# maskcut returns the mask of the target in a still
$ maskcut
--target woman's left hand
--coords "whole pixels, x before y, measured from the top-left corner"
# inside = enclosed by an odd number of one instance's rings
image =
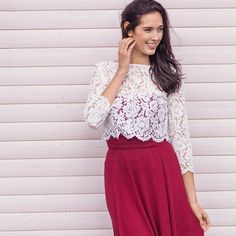
[[[200,224],[200,225],[204,231],[207,231],[211,225],[208,215],[201,207],[197,201],[196,203],[190,204],[193,211],[198,220],[199,220]]]

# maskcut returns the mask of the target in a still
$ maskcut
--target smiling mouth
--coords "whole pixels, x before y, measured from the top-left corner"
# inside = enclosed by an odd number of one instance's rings
[[[152,49],[156,48],[157,44],[158,43],[147,43],[148,47]]]

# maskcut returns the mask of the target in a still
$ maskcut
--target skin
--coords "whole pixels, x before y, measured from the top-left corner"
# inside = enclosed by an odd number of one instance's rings
[[[154,13],[149,13],[142,16],[140,24],[132,31],[128,32],[128,38],[125,38],[119,41],[118,58],[118,66],[117,71],[113,78],[105,89],[101,94],[109,99],[110,103],[112,104],[128,72],[129,68],[129,64],[150,64],[149,55],[153,55],[156,49],[161,41],[163,37],[163,23],[161,14],[158,12],[152,12]],[[189,203],[195,215],[199,221],[200,225],[204,231],[208,230],[211,224],[207,213],[203,210],[199,204],[197,199],[193,173],[189,171],[183,175],[184,183]],[[156,43],[156,47],[152,49],[148,47],[147,43]],[[123,27],[127,27],[130,22],[125,22]]]

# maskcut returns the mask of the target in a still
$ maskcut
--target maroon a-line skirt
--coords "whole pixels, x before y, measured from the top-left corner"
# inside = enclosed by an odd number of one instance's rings
[[[104,177],[105,193],[107,208],[111,219],[114,236],[203,236],[204,232],[199,223],[189,204],[177,156],[172,146],[166,139],[161,142],[156,142],[151,139],[143,142],[135,137],[128,139],[121,134],[118,139],[111,137],[107,142],[108,148],[104,163]]]

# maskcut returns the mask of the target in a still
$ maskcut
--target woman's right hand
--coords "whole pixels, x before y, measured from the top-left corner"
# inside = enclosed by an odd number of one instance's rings
[[[124,72],[124,73],[128,73],[128,72],[130,61],[131,52],[134,47],[136,43],[134,38],[133,37],[129,37],[127,38],[123,38],[123,39],[119,41],[118,58],[118,70]]]

